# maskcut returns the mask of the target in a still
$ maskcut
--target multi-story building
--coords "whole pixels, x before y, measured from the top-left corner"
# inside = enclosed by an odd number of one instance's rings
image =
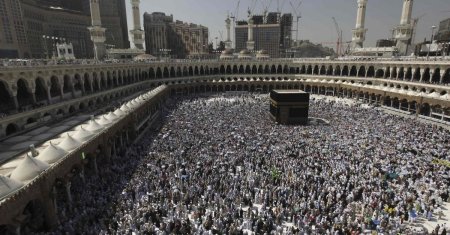
[[[253,21],[253,38],[255,42],[255,51],[266,50],[270,56],[270,57],[275,58],[281,57],[285,50],[291,47],[291,40],[292,14],[285,14],[278,18],[278,13],[270,12],[265,19],[262,16],[256,15],[252,17]],[[248,23],[245,21],[238,21],[235,30],[236,51],[240,51],[247,48],[248,32]]]
[[[0,19],[2,26],[0,29],[0,58],[44,58],[54,56],[57,42],[63,41],[72,43],[76,58],[93,58],[93,46],[88,29],[91,23],[89,0],[4,0],[0,2]],[[106,28],[106,42],[110,47],[119,48],[130,48],[130,43],[128,37],[128,30],[126,18],[125,0],[110,0],[106,1],[100,1],[100,8],[103,26]]]
[[[0,58],[28,58],[31,56],[28,45],[26,36],[24,23],[22,19],[22,12],[20,2],[16,0],[1,0],[0,5]]]
[[[146,53],[158,56],[162,56],[169,53],[172,57],[179,58],[183,58],[190,56],[202,55],[207,53],[208,35],[208,28],[200,25],[186,23],[181,21],[174,21],[172,15],[169,16],[164,13],[158,12],[144,14],[144,27],[145,33]]]
[[[446,42],[450,42],[450,18],[447,19],[440,22],[439,29],[436,35],[436,40]]]

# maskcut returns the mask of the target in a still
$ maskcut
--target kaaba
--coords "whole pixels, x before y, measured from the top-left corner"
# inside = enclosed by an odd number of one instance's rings
[[[277,122],[281,124],[289,125],[293,124],[308,125],[309,97],[309,93],[299,90],[272,90],[270,93],[270,114],[272,118]]]

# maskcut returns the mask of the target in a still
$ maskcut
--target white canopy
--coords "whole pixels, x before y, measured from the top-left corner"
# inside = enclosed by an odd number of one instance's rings
[[[20,182],[9,178],[5,176],[1,175],[0,176],[0,198],[2,198],[7,195],[15,191],[24,185]]]
[[[62,148],[58,146],[53,145],[52,141],[51,143],[50,141],[50,145],[45,149],[41,152],[40,151],[39,155],[35,158],[41,161],[45,162],[49,164],[52,164],[56,162],[65,156],[68,152]]]
[[[48,164],[32,157],[27,154],[20,164],[12,171],[11,176],[10,178],[18,181],[25,182],[31,180],[37,176],[42,172],[46,170],[49,166]]]
[[[114,111],[114,115],[119,116],[124,116],[126,113],[125,112],[130,110],[130,108],[122,106],[121,108],[117,109]]]
[[[116,115],[112,112],[110,112],[106,117],[107,119],[111,121],[116,121],[114,120],[118,119],[118,116]]]
[[[81,126],[80,130],[76,131],[76,133],[72,137],[81,142],[85,142],[90,139],[93,135],[93,133],[92,132],[87,130],[82,126]]]
[[[104,127],[100,124],[92,117],[90,121],[89,120],[87,127],[86,125],[86,130],[90,131],[94,133],[100,132],[100,131],[104,129]]]
[[[105,115],[102,115],[97,121],[97,123],[101,124],[99,125],[107,126],[112,124],[111,121],[106,118]]]
[[[58,146],[68,152],[73,150],[80,146],[81,146],[81,142],[78,141],[68,134],[67,135],[67,136]]]

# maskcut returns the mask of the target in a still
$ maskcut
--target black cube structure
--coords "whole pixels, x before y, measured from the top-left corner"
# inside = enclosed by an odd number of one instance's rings
[[[277,122],[283,124],[295,124],[308,125],[309,98],[309,93],[299,90],[272,90],[270,93],[270,113],[272,118]]]

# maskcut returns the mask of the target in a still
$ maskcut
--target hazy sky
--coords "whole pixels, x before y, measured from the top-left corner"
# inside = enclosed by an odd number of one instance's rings
[[[334,15],[342,29],[345,41],[351,41],[351,29],[355,27],[357,0],[303,0],[300,10],[302,18],[299,24],[299,39],[308,39],[315,43],[324,42],[333,42],[329,46],[335,46],[337,35],[332,19]],[[219,31],[223,31],[223,37],[226,37],[224,21],[228,12],[234,13],[239,0],[141,0],[141,13],[148,12],[164,12],[169,15],[173,13],[174,19],[203,25],[209,27],[210,41],[214,42],[216,37],[220,37]],[[366,23],[367,33],[365,46],[375,46],[376,39],[387,38],[391,36],[393,27],[399,24],[401,15],[403,0],[368,0]],[[424,15],[419,21],[416,41],[422,41],[425,37],[429,38],[431,34],[431,25],[438,26],[440,21],[450,17],[450,0],[414,0],[413,18]],[[256,15],[262,13],[264,5],[270,4],[269,11],[275,11],[279,1],[280,9],[283,4],[282,12],[291,12],[295,15],[289,0],[258,0],[254,11]],[[256,0],[241,0],[238,15],[239,19],[247,18],[247,9]],[[126,0],[127,5],[129,30],[132,26],[130,6],[130,1]],[[291,0],[295,7],[302,0]],[[292,36],[295,38],[295,31]],[[296,26],[294,22],[294,30]]]

